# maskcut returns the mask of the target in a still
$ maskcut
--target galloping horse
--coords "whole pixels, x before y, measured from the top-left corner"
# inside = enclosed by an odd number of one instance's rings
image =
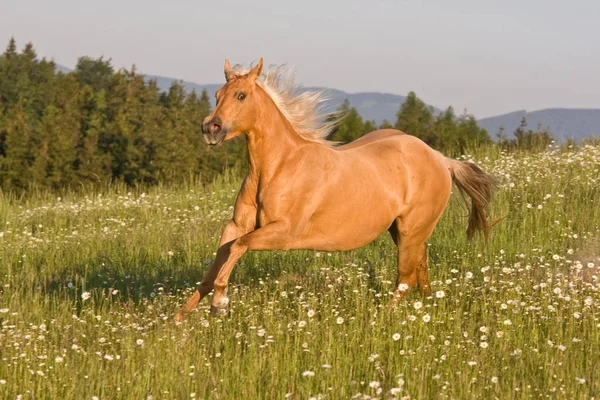
[[[461,192],[469,195],[471,202],[467,233],[470,238],[479,229],[487,236],[488,226],[484,210],[491,198],[494,180],[473,163],[453,160],[434,150],[417,138],[392,129],[374,131],[348,144],[339,146],[326,140],[337,122],[322,118],[319,105],[324,101],[323,93],[300,91],[293,81],[293,77],[280,67],[261,75],[263,59],[251,70],[225,62],[226,83],[216,94],[217,104],[213,112],[205,119],[202,128],[206,143],[215,146],[242,134],[248,135],[249,170],[237,197],[232,220],[224,228],[215,260],[194,294],[177,315],[178,320],[196,307],[199,301],[214,289],[211,311],[217,313],[226,310],[229,301],[225,293],[234,264],[249,250],[274,250],[307,249],[326,251],[344,251],[366,246],[387,230],[398,247],[398,274],[393,298],[400,298],[417,283],[421,294],[429,295],[430,291],[425,243],[432,233],[449,200],[453,180]]]

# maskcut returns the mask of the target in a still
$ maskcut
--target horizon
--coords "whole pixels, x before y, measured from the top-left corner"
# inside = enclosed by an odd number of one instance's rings
[[[222,66],[226,56],[234,64],[249,64],[262,56],[266,65],[287,63],[296,67],[298,83],[308,87],[325,87],[351,93],[384,93],[406,96],[411,90],[429,104],[441,109],[451,106],[460,113],[464,110],[480,119],[523,110],[530,112],[547,109],[599,109],[600,105],[596,88],[600,87],[600,26],[595,23],[595,16],[600,15],[600,5],[591,0],[579,0],[567,5],[557,1],[528,0],[517,4],[510,2],[481,4],[473,0],[460,0],[451,5],[435,0],[426,3],[379,1],[369,3],[337,1],[302,5],[284,5],[268,0],[249,6],[239,0],[201,5],[186,1],[174,6],[156,2],[124,3],[111,0],[91,6],[68,0],[50,4],[36,0],[26,0],[8,5],[0,18],[0,39],[6,44],[14,36],[20,50],[28,42],[32,42],[39,56],[73,69],[80,56],[111,58],[114,69],[136,67],[141,73],[206,85],[223,83]],[[132,21],[131,15],[141,16]]]
[[[502,114],[498,114],[476,118],[479,120],[500,116],[524,112],[529,113],[535,113],[540,111],[557,110],[579,110],[583,111],[594,110],[599,110],[600,107],[550,107],[537,109],[517,109]],[[342,89],[330,87],[318,87],[301,85],[304,87],[309,88],[340,91],[350,95],[359,94],[373,94],[399,96],[406,97],[408,93],[404,94],[387,92],[367,91],[356,92],[350,91],[346,91]],[[203,87],[221,85],[225,83],[204,83],[189,81],[184,81],[178,78],[149,73],[150,74],[142,73],[145,77],[169,79]],[[74,67],[68,66],[52,60],[58,68],[56,69],[65,69],[70,72],[74,70]],[[426,99],[422,99],[429,105],[437,108],[442,111],[443,109],[427,102]],[[119,67],[119,68],[112,66],[116,71],[121,68],[128,68],[126,67]],[[211,103],[215,100],[211,98]],[[449,107],[453,107],[451,104]]]

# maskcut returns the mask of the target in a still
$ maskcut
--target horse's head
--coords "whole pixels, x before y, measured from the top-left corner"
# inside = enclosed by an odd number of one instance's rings
[[[257,108],[259,104],[256,98],[258,87],[257,80],[261,74],[263,63],[262,57],[256,66],[246,73],[242,73],[231,68],[229,61],[225,60],[224,70],[227,83],[216,93],[217,104],[214,110],[204,121],[202,129],[206,142],[211,145],[218,145],[225,141],[233,138],[252,129],[257,117]]]

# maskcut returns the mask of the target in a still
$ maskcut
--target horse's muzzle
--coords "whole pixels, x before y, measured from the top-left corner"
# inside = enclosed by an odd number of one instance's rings
[[[202,128],[203,136],[205,140],[208,144],[212,146],[219,145],[224,141],[226,134],[225,128],[223,129],[221,120],[217,116],[211,120],[202,124]]]

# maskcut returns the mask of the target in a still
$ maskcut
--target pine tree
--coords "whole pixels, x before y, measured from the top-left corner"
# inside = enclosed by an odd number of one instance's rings
[[[457,127],[455,114],[453,107],[448,107],[446,111],[435,117],[433,124],[430,130],[429,135],[425,136],[427,144],[439,150],[447,152],[451,149],[455,149],[458,145],[458,140],[459,133]]]
[[[493,143],[487,130],[479,126],[475,117],[472,115],[465,112],[459,117],[457,125],[459,136],[457,142],[457,150],[460,154],[464,154],[469,148],[473,148],[490,145]]]
[[[81,129],[77,149],[77,157],[74,164],[75,169],[79,178],[84,182],[107,182],[112,177],[111,162],[110,154],[108,153],[100,146],[101,138],[109,136],[107,132],[108,109],[107,100],[107,93],[104,89],[95,93],[89,85],[81,89],[80,98],[80,103],[82,106]]]
[[[108,91],[113,83],[113,77],[114,71],[111,65],[111,59],[105,60],[102,57],[95,59],[88,57],[80,57],[73,73],[77,78],[82,86],[87,85],[91,87],[94,91],[98,92],[103,90]]]
[[[365,133],[365,125],[362,118],[356,109],[350,106],[350,102],[347,98],[342,105],[338,108],[337,113],[344,116],[343,120],[339,124],[333,131],[331,135],[330,140],[343,143],[348,143],[356,139]],[[372,130],[371,126],[368,128]]]
[[[4,155],[0,160],[0,181],[4,189],[25,189],[32,182],[31,167],[34,162],[34,157],[31,144],[33,133],[29,118],[24,109],[23,104],[20,100],[13,108],[9,109],[4,120]]]
[[[11,38],[7,47],[3,55],[8,59],[13,58],[17,55],[17,46],[14,37],[11,37]]]
[[[362,134],[366,134],[373,131],[377,130],[377,125],[375,121],[373,120],[369,120],[364,123],[363,130]]]
[[[8,48],[0,58],[0,100],[9,108],[20,102],[23,109],[29,116],[35,120],[39,119],[53,94],[53,89],[55,64],[44,59],[38,61],[36,53],[31,43],[26,44],[21,54],[17,53],[15,40],[11,39]]]
[[[6,133],[5,124],[6,106],[2,99],[1,94],[0,95],[0,159],[2,158],[1,157],[5,156],[5,151],[6,151],[5,147]],[[0,81],[2,78],[1,73],[0,75]],[[0,187],[2,183],[0,180]]]
[[[115,74],[111,93],[111,97],[107,112],[110,121],[107,125],[106,133],[99,138],[99,146],[103,152],[109,153],[111,157],[112,176],[118,180],[122,180],[128,184],[135,184],[140,173],[137,163],[141,158],[140,149],[136,144],[141,124],[142,93],[145,85],[142,76],[138,75],[133,67],[130,71],[124,70],[120,71]]]
[[[384,119],[381,124],[380,123],[379,129],[394,129],[394,126],[386,119]]]
[[[79,84],[75,77],[72,74],[59,78],[56,88],[56,96],[54,104],[47,107],[42,120],[40,130],[41,145],[35,146],[43,152],[37,158],[43,158],[46,172],[45,180],[48,185],[55,189],[72,186],[77,182],[75,166],[77,158],[77,149],[80,139],[82,115],[79,100]]]
[[[553,142],[553,138],[548,129],[544,129],[539,123],[536,130],[527,129],[527,122],[525,117],[523,117],[520,126],[515,130],[514,134],[515,138],[514,143],[514,147],[518,149],[534,151],[542,151],[547,149],[549,145]]]
[[[409,134],[420,138],[429,144],[433,143],[435,140],[431,129],[434,122],[433,109],[425,104],[423,101],[418,98],[414,92],[410,92],[405,101],[401,106],[397,114],[397,120],[395,126],[395,128]]]
[[[181,85],[174,83],[171,87],[168,95],[164,98],[166,107],[161,102],[158,86],[151,80],[145,91],[148,95],[144,103],[142,119],[143,123],[140,133],[143,155],[143,159],[140,165],[144,175],[141,180],[148,183],[155,183],[162,180],[167,180],[171,181],[178,178],[193,161],[190,146],[185,136],[186,122],[182,111],[185,93]]]
[[[210,113],[211,111],[211,105],[209,97],[207,92],[206,89],[203,89],[201,95],[198,105],[199,109],[198,111],[201,118],[203,119],[207,117]],[[193,92],[194,94],[195,96],[195,92]]]

